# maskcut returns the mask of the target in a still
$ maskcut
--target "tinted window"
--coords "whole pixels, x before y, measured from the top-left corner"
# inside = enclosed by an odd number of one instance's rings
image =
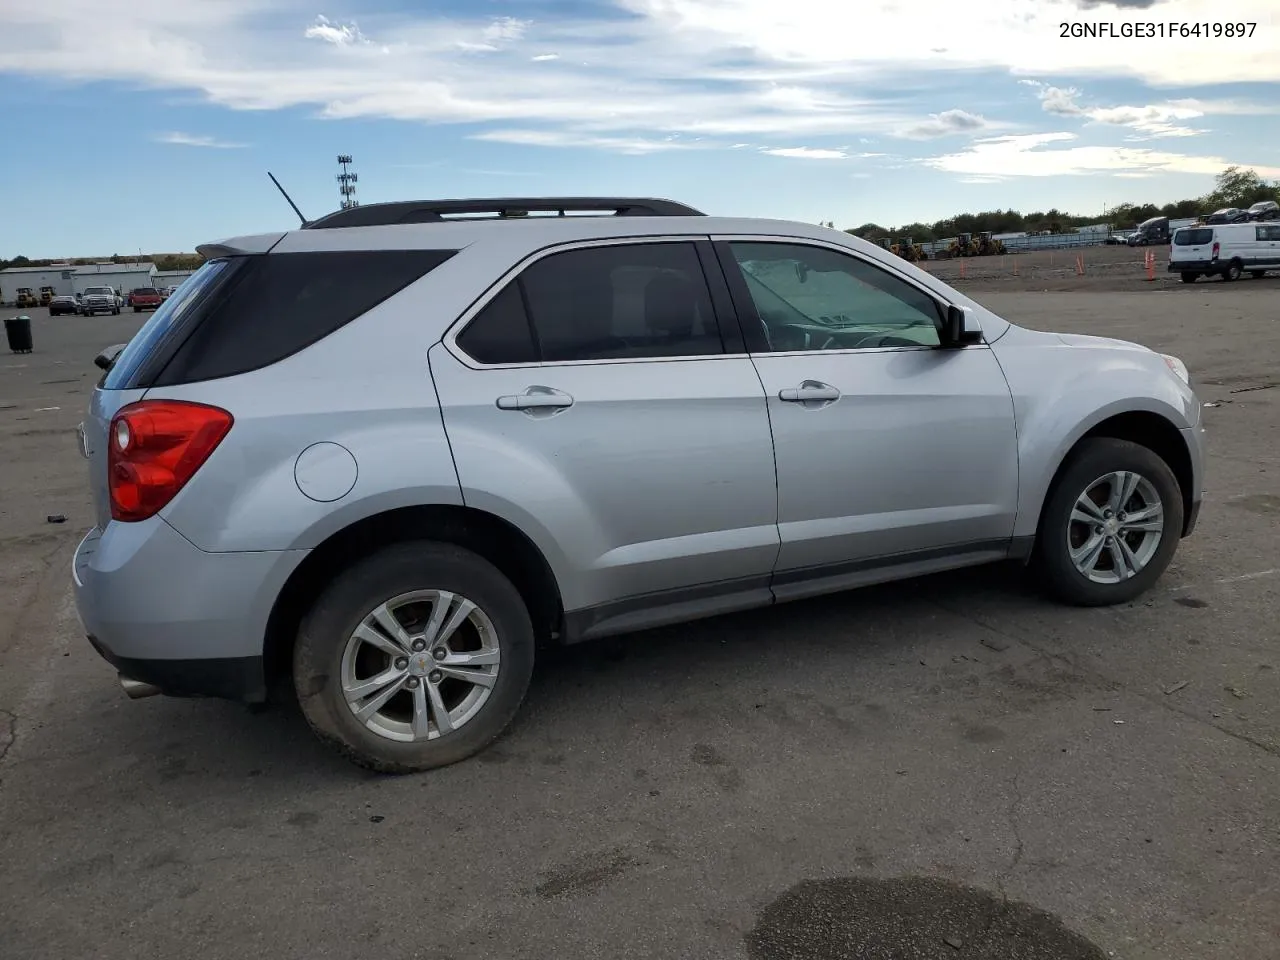
[[[1192,246],[1206,244],[1212,242],[1213,231],[1209,229],[1181,229],[1176,232],[1173,241],[1174,245],[1181,246]]]
[[[536,262],[523,272],[520,278],[543,362],[579,360],[710,355],[724,352],[698,255],[693,243],[647,243],[604,246],[556,253]]]
[[[781,351],[939,345],[942,316],[936,301],[909,283],[865,261],[829,249],[796,244],[742,242],[730,245],[765,329],[770,350]]]
[[[145,364],[152,359],[169,333],[193,308],[207,290],[229,267],[230,262],[226,260],[213,260],[205,263],[193,274],[179,295],[172,296],[159,307],[129,342],[102,380],[102,388],[114,390],[137,386],[136,380]],[[86,288],[86,295],[105,288]]]
[[[538,356],[517,280],[510,283],[476,315],[456,340],[458,346],[472,358],[483,364],[530,363],[538,361]]]
[[[267,254],[247,257],[228,283],[220,286],[201,311],[200,317],[155,381],[158,386],[224,377],[253,370],[282,360],[330,334],[404,288],[452,256],[453,252],[412,250]],[[195,285],[189,280],[175,297],[186,301]]]
[[[1256,228],[1256,237],[1258,240],[1271,241],[1280,241],[1280,226],[1261,226]]]

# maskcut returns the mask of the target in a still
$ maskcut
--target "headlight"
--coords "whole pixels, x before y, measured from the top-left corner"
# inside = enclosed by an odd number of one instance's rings
[[[1160,355],[1172,372],[1185,383],[1189,385],[1189,371],[1185,364],[1179,358],[1169,355]]]

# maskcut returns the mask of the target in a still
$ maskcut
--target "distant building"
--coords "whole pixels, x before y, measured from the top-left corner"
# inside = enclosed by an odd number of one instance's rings
[[[171,286],[175,287],[180,285],[195,271],[191,270],[172,270],[170,271],[157,271],[153,276],[153,283],[155,287],[162,290]]]
[[[75,268],[68,264],[55,264],[46,266],[34,267],[27,266],[11,267],[0,272],[0,303],[12,303],[16,301],[18,288],[31,288],[38,297],[41,288],[45,286],[53,287],[55,295],[69,295],[73,293],[72,285]]]
[[[119,264],[107,262],[74,267],[73,272],[71,293],[82,293],[86,287],[104,285],[113,287],[120,294],[127,295],[130,290],[139,287],[155,286],[153,278],[156,273],[156,266],[152,262]]]

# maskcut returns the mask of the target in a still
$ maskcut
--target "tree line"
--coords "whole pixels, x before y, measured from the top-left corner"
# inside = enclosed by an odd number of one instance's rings
[[[874,242],[884,238],[910,237],[916,242],[928,242],[950,238],[962,233],[976,234],[987,231],[997,234],[1025,232],[1070,233],[1083,226],[1101,222],[1098,215],[1076,215],[1053,208],[1025,214],[1012,209],[960,214],[929,224],[919,222],[890,227],[867,223],[845,231]],[[1214,190],[1201,197],[1161,205],[1124,203],[1106,211],[1105,220],[1118,229],[1132,227],[1150,218],[1164,216],[1174,219],[1198,217],[1222,208],[1235,207],[1243,209],[1263,200],[1280,200],[1280,182],[1267,181],[1253,170],[1231,166],[1217,176]]]
[[[104,262],[120,264],[139,262],[153,262],[159,271],[195,270],[205,261],[197,252],[189,254],[155,254],[143,257],[114,254],[109,257],[58,259],[33,259],[20,255],[7,260],[0,257],[0,270],[12,267],[43,267],[64,263],[74,266],[86,266]]]

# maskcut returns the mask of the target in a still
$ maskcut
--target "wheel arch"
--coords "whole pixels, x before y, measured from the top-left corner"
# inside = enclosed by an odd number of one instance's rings
[[[333,533],[315,547],[289,577],[277,597],[268,618],[264,640],[264,668],[268,685],[273,685],[290,674],[292,652],[301,620],[316,597],[332,580],[353,563],[385,547],[415,540],[431,540],[462,546],[485,558],[511,580],[527,605],[539,641],[560,639],[564,614],[559,585],[549,562],[531,539],[514,524],[491,513],[471,507],[452,505],[424,505],[397,508],[366,516]]]
[[[1170,418],[1150,410],[1130,410],[1107,416],[1083,431],[1068,447],[1059,459],[1042,498],[1037,513],[1036,534],[1041,528],[1045,511],[1062,475],[1075,453],[1083,443],[1095,438],[1108,438],[1128,441],[1150,449],[1169,466],[1178,483],[1183,503],[1183,535],[1188,534],[1193,515],[1194,467],[1191,454],[1179,428]]]

